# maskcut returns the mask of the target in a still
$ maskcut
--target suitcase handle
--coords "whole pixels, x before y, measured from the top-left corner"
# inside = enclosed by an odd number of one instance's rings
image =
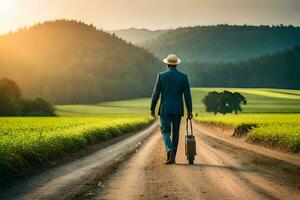
[[[189,124],[190,124],[191,134],[189,135],[194,135],[193,134],[192,120],[191,119],[187,119],[186,122],[186,132],[188,136],[189,134],[188,125]]]

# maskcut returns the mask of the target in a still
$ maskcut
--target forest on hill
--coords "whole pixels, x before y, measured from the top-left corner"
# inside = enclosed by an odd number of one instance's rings
[[[70,103],[89,103],[107,100],[123,99],[136,97],[149,96],[151,93],[157,72],[161,70],[161,63],[149,52],[141,48],[134,46],[115,36],[97,29],[92,25],[87,25],[81,22],[64,20],[59,20],[38,24],[32,27],[19,30],[0,37],[0,78],[8,78],[14,80],[20,87],[25,97],[40,96],[45,97],[53,103],[61,104]]]
[[[300,43],[300,27],[288,26],[250,26],[246,25],[242,26],[234,25],[218,25],[216,26],[201,26],[180,28],[172,30],[170,30],[153,40],[147,41],[139,44],[154,53],[159,58],[163,58],[169,53],[175,53],[182,58],[184,62],[192,63],[193,62],[221,62],[245,60],[259,56],[274,53],[294,46]]]
[[[189,74],[190,81],[193,86],[225,87],[260,87],[281,88],[300,89],[300,81],[299,77],[300,71],[300,46],[295,46],[295,47],[270,55],[262,56],[244,61],[235,62],[213,63],[203,63],[185,64],[181,69]]]
[[[152,40],[167,32],[167,30],[158,30],[154,31],[146,29],[128,28],[130,29],[123,29],[111,31],[110,32],[125,40],[134,44],[136,44],[144,42],[148,40]]]

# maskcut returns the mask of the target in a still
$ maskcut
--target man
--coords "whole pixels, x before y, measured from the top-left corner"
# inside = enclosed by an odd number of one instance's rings
[[[160,115],[161,131],[163,140],[166,148],[167,154],[167,159],[166,164],[175,164],[175,159],[177,151],[181,118],[184,114],[183,101],[183,95],[184,95],[186,106],[188,113],[187,117],[191,120],[193,116],[192,113],[192,102],[191,98],[190,87],[187,75],[181,72],[176,69],[177,65],[181,63],[181,61],[175,54],[170,54],[163,61],[166,65],[168,69],[165,71],[158,74],[152,97],[151,108],[151,115],[155,118],[155,108],[158,101],[160,94],[161,97],[158,115]],[[171,137],[171,126],[172,128],[172,140]]]

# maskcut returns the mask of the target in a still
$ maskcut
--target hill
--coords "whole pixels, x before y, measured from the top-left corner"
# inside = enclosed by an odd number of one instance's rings
[[[243,26],[218,25],[216,26],[201,26],[181,28],[168,31],[168,34],[163,34],[154,40],[139,44],[154,53],[158,58],[162,58],[171,52],[176,54],[182,58],[184,62],[218,62],[244,60],[262,55],[274,53],[296,45],[300,43],[300,27],[286,26]]]
[[[152,40],[157,38],[159,36],[168,31],[162,30],[153,31],[146,29],[128,28],[130,29],[123,29],[111,31],[110,32],[125,40],[135,44],[144,42],[148,40]]]
[[[225,87],[260,87],[281,88],[300,89],[300,81],[299,77],[300,71],[300,46],[295,46],[295,47],[270,55],[262,56],[245,61],[220,63],[204,63],[200,64],[196,63],[184,66],[181,68],[190,75],[190,81],[193,86]]]
[[[0,78],[5,77],[15,80],[25,95],[29,97],[39,95],[45,97],[54,103],[87,103],[128,98],[148,96],[151,94],[156,74],[160,69],[161,64],[154,56],[141,48],[131,45],[116,37],[108,33],[96,29],[94,26],[74,21],[58,20],[36,25],[27,29],[26,28],[0,37]]]

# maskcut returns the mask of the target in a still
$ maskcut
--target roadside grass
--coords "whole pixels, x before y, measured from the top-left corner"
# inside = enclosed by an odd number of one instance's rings
[[[256,143],[260,143],[265,144],[272,146],[277,146],[281,148],[286,149],[292,152],[296,153],[300,151],[300,123],[296,124],[271,124],[261,125],[251,130],[250,131],[247,135],[249,141]]]
[[[29,168],[36,166],[40,166],[49,164],[49,161],[61,158],[69,153],[74,152],[88,145],[107,140],[122,134],[134,131],[143,127],[151,123],[153,119],[146,117],[136,117],[132,116],[124,117],[109,117],[41,117],[18,118],[16,117],[10,118],[0,117],[0,180],[3,179],[2,181],[22,172]]]
[[[220,122],[238,126],[250,125],[252,128],[247,137],[252,141],[265,141],[277,145],[283,143],[285,147],[292,151],[299,151],[298,143],[299,133],[298,129],[296,128],[291,129],[290,126],[294,127],[299,125],[299,115],[294,113],[300,113],[300,90],[279,89],[259,88],[191,88],[192,93],[194,110],[197,115],[199,120],[209,120],[216,123]],[[131,100],[106,102],[92,105],[67,105],[57,106],[58,115],[69,116],[80,116],[84,115],[101,116],[110,116],[114,117],[119,116],[125,116],[129,113],[133,116],[144,116],[148,114],[151,98],[142,98]],[[245,96],[248,102],[247,105],[243,105],[243,114],[238,115],[214,116],[205,112],[205,108],[201,101],[210,91],[222,91],[225,90],[240,92],[240,93]],[[266,126],[269,125],[268,129],[263,129],[263,126]]]
[[[263,113],[259,114],[256,113],[252,114],[241,114],[237,115],[233,114],[223,115],[210,115],[202,116],[195,119],[202,121],[203,122],[210,122],[219,123],[236,127],[243,124],[290,124],[295,125],[299,124],[300,126],[300,114],[279,114],[273,113],[269,114]]]
[[[106,102],[92,105],[60,105],[56,106],[57,111],[56,113],[58,117],[0,117],[0,182],[25,173],[27,168],[33,168],[45,165],[49,165],[50,161],[56,160],[65,156],[69,153],[75,152],[84,147],[89,145],[108,140],[119,135],[139,130],[153,122],[155,118],[149,117],[148,110],[149,99],[138,99]]]
[[[0,178],[9,178],[33,166],[47,165],[51,161],[67,155],[68,153],[77,151],[87,145],[106,140],[116,136],[136,130],[151,123],[154,119],[149,116],[150,98],[142,98],[129,100],[105,102],[96,104],[84,105],[56,105],[58,117],[54,117],[10,118],[0,117]],[[300,114],[270,114],[273,113],[300,113],[300,90],[256,89],[232,88],[192,88],[192,92],[194,109],[198,116],[198,120],[204,120],[223,123],[228,123],[235,126],[246,123],[259,124],[249,132],[247,137],[262,140],[278,142],[283,144],[294,151],[299,151],[299,123]],[[248,104],[243,107],[246,114],[239,115],[217,116],[216,117],[206,113],[203,105],[201,101],[206,94],[211,91],[220,91],[227,90],[240,92],[247,97]]]
[[[286,150],[296,153],[300,151],[300,114],[243,114],[237,115],[229,114],[231,115],[204,116],[198,117],[195,119],[201,122],[206,122],[216,124],[222,124],[234,126],[236,130],[243,130],[248,129],[247,137],[247,141],[257,143],[261,143],[268,146],[279,147]]]

